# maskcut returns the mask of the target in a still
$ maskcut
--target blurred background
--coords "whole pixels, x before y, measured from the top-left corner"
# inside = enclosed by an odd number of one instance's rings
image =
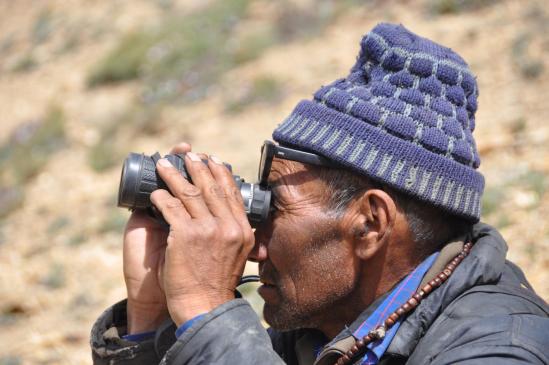
[[[88,337],[92,323],[107,306],[125,296],[121,262],[121,238],[128,212],[115,206],[121,163],[128,152],[165,153],[178,141],[192,142],[195,150],[216,154],[232,164],[234,171],[252,181],[255,177],[261,144],[301,98],[307,98],[322,85],[346,75],[358,53],[360,37],[381,21],[402,23],[413,31],[452,48],[464,57],[478,76],[480,99],[476,136],[482,159],[481,170],[488,181],[483,202],[483,220],[499,228],[510,245],[509,258],[521,266],[540,295],[549,300],[549,225],[549,146],[549,0],[424,0],[410,1],[306,0],[294,1],[244,0],[16,0],[0,0],[0,365],[39,364],[90,364]],[[248,289],[252,302],[261,305]]]

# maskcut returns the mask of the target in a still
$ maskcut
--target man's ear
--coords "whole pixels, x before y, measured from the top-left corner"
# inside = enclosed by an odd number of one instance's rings
[[[371,189],[366,191],[355,203],[352,208],[354,210],[353,214],[349,216],[351,228],[348,232],[352,232],[353,236],[355,253],[361,260],[368,260],[377,254],[388,242],[397,218],[397,209],[394,201],[385,191],[378,189]]]

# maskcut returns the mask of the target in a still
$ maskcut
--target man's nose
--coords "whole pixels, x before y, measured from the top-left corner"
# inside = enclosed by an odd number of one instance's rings
[[[258,262],[258,263],[266,260],[268,256],[267,252],[267,248],[266,244],[264,244],[262,240],[259,240],[257,238],[254,246],[252,250],[248,256],[248,260],[254,262]]]
[[[268,257],[268,252],[267,243],[270,237],[270,235],[266,232],[271,231],[265,226],[268,224],[263,224],[259,227],[257,227],[254,233],[255,235],[255,244],[252,250],[248,256],[248,260],[254,262],[260,262],[265,261]]]

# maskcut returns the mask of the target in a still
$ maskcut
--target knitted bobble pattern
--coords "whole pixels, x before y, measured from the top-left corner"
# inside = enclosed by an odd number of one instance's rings
[[[360,53],[349,75],[321,88],[314,95],[313,101],[301,101],[293,112],[273,133],[273,138],[279,142],[319,153],[357,172],[364,174],[420,199],[434,204],[452,213],[477,222],[481,211],[480,203],[485,181],[477,170],[480,160],[472,133],[475,127],[475,114],[477,107],[478,88],[474,76],[463,59],[453,51],[412,33],[400,25],[380,24],[362,39]]]

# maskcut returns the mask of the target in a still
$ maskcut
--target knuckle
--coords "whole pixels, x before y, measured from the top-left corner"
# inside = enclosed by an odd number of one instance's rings
[[[238,202],[242,202],[242,197],[240,189],[239,189],[235,186],[231,186],[233,187],[229,188],[231,198]]]
[[[179,196],[186,198],[198,198],[201,196],[201,192],[199,188],[193,185],[188,184],[190,185],[182,186],[181,186],[176,189],[176,194]]]
[[[237,227],[233,225],[231,225],[224,230],[224,234],[223,234],[225,238],[228,242],[235,243],[242,242],[243,238],[242,232],[239,227]]]
[[[208,189],[209,193],[215,197],[222,199],[224,199],[226,198],[226,194],[224,190],[217,184],[211,184]]]
[[[175,198],[169,198],[171,199],[167,199],[165,203],[165,208],[173,210],[177,210],[183,208],[183,204],[182,203],[179,199]]]
[[[201,230],[202,233],[205,237],[210,238],[210,239],[215,237],[217,233],[217,228],[214,223],[211,223],[209,222],[204,224]]]

